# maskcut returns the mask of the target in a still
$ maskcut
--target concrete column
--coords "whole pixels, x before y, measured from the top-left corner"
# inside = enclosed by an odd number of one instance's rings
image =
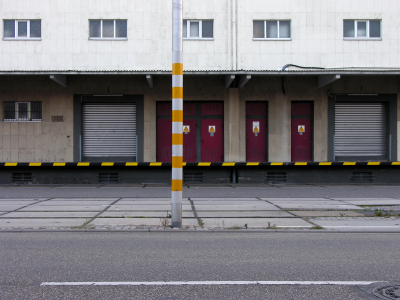
[[[290,149],[291,141],[291,106],[287,96],[282,93],[277,92],[271,100],[270,102],[268,114],[269,140],[269,153],[268,157],[271,162],[287,162],[291,160],[291,147]]]
[[[156,103],[154,99],[149,94],[145,94],[144,97],[144,135],[143,139],[144,145],[144,162],[151,162],[156,161]]]
[[[240,124],[239,107],[239,90],[240,89],[236,88],[229,89],[228,103],[229,107],[228,114],[228,129],[227,127],[228,133],[228,151],[226,152],[225,161],[231,161],[233,162],[240,161],[239,148],[240,150],[240,129],[239,122]]]

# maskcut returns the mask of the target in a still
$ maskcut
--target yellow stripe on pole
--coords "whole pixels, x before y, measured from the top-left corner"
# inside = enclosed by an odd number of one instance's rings
[[[172,98],[175,99],[183,99],[183,88],[181,87],[172,87]]]
[[[172,75],[183,75],[183,64],[181,63],[173,63],[172,66]]]
[[[172,179],[172,184],[171,191],[182,191],[182,180],[176,180]]]
[[[172,122],[183,122],[183,111],[181,110],[173,110],[172,113]]]
[[[183,164],[183,157],[179,156],[173,156],[172,159],[172,167],[175,168],[182,168]]]
[[[172,134],[172,145],[183,145],[183,134]]]

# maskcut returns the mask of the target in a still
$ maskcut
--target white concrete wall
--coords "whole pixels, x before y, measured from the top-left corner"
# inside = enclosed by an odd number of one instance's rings
[[[38,41],[0,41],[1,70],[171,70],[171,22],[172,8],[171,1],[161,0],[2,0],[0,4],[0,19],[42,19],[42,39]],[[242,0],[237,0],[237,68],[247,70],[275,70],[288,63],[320,67],[396,67],[400,65],[398,40],[400,35],[399,0]],[[188,19],[214,19],[214,39],[205,41],[184,40],[184,70],[232,70],[232,49],[231,0],[185,0],[183,18]],[[89,19],[128,19],[128,39],[124,41],[104,41],[89,40]],[[343,40],[343,19],[382,19],[382,40],[355,41]],[[253,19],[264,20],[291,19],[291,41],[253,41]],[[3,22],[0,23],[0,31],[3,35]]]
[[[400,35],[398,28],[400,24],[399,16],[400,2],[395,0],[304,0],[238,0],[238,22],[239,26],[238,37],[238,69],[276,70],[289,63],[305,66],[327,67],[399,67],[399,46],[398,42]],[[381,19],[382,40],[343,40],[343,19]],[[253,41],[253,19],[258,20],[291,20],[291,41],[275,41],[269,40]]]
[[[172,62],[171,56],[172,42],[172,2],[163,0],[83,0],[5,0],[0,2],[0,19],[42,19],[42,39],[38,41],[0,40],[1,65],[0,70],[170,70]],[[184,59],[185,69],[226,69],[228,56],[227,29],[227,0],[211,1],[185,0],[184,19],[214,19],[215,32],[213,41],[184,41],[185,55]],[[89,40],[89,19],[127,19],[128,39],[112,41],[108,40]],[[3,22],[0,23],[0,33],[4,35]]]

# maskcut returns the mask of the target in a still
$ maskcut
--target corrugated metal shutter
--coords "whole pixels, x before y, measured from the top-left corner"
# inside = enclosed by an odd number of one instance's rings
[[[335,103],[335,156],[386,156],[386,107],[384,103]]]
[[[136,156],[136,104],[83,104],[83,157],[127,157]]]

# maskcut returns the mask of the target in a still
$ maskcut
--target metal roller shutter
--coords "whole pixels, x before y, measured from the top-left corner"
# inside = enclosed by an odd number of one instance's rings
[[[386,106],[382,103],[335,103],[335,156],[385,156],[387,151],[386,146]]]
[[[129,157],[136,156],[136,104],[83,104],[83,157]]]

